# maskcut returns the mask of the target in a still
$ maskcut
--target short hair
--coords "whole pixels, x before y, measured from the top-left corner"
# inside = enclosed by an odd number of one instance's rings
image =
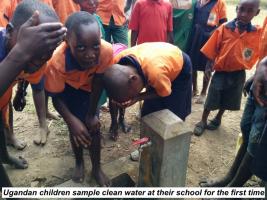
[[[15,27],[19,27],[23,24],[33,15],[35,11],[39,11],[40,15],[51,17],[56,19],[59,20],[59,19],[56,13],[48,4],[44,3],[39,0],[24,0],[20,3],[19,3],[15,10],[14,14],[11,20],[12,25]]]
[[[88,25],[96,23],[98,27],[100,27],[99,26],[95,17],[91,14],[87,12],[83,11],[78,11],[80,12],[75,12],[68,17],[65,23],[66,29],[67,27],[68,32],[76,32],[80,26],[81,25]]]

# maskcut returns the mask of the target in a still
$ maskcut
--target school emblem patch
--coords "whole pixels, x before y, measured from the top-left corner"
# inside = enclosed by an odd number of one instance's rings
[[[253,50],[249,48],[246,48],[244,49],[242,55],[243,53],[243,58],[245,61],[249,61],[252,57],[253,53]]]
[[[216,26],[216,21],[217,17],[216,13],[212,13],[212,11],[209,16],[207,24],[211,26]]]

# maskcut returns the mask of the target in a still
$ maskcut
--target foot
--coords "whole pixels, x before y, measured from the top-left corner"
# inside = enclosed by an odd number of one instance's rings
[[[207,125],[203,122],[201,121],[199,122],[195,125],[194,132],[193,130],[194,135],[199,136],[201,136],[204,132],[206,128]]]
[[[110,130],[109,131],[110,135],[110,139],[114,141],[117,141],[118,139],[118,124],[111,124]]]
[[[7,145],[11,146],[16,149],[19,150],[23,150],[27,145],[26,143],[17,139],[13,136],[11,136],[7,138]]]
[[[48,138],[49,132],[50,132],[48,128],[39,128],[39,133],[34,140],[34,144],[39,145],[45,145],[47,141],[47,136]]]
[[[197,104],[204,104],[206,97],[206,95],[200,95],[195,102]]]
[[[139,161],[139,155],[140,157],[139,152],[140,151],[136,150],[130,154],[130,157],[132,161]]]
[[[84,164],[83,162],[80,164],[76,164],[74,171],[73,170],[72,180],[77,183],[80,183],[84,181]]]
[[[206,180],[208,179],[200,181],[199,184],[200,187],[225,187],[229,184],[227,183],[230,183],[231,179],[230,177],[225,177],[227,178],[220,179]]]
[[[46,118],[50,120],[59,120],[60,116],[59,114],[56,114],[48,111],[46,115]]]
[[[96,170],[94,170],[92,171],[92,175],[95,179],[98,184],[102,187],[109,187],[111,186],[111,182],[109,178],[105,175],[101,168],[100,168]]]
[[[131,130],[132,129],[131,126],[129,126],[126,122],[125,124],[125,120],[121,120],[123,121],[119,122],[119,125],[124,133],[129,133]]]
[[[20,156],[17,158],[14,157],[9,155],[8,159],[4,160],[3,158],[3,163],[6,164],[13,166],[15,167],[13,168],[20,169],[24,169],[28,168],[28,164],[26,160],[22,157]]]
[[[216,130],[220,127],[221,123],[221,121],[219,119],[215,118],[211,120],[210,121],[207,126],[206,128],[209,130]]]

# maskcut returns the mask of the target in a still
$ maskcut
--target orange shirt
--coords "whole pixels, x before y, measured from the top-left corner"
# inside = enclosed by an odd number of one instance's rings
[[[201,51],[205,56],[214,61],[214,71],[224,71],[228,72],[249,69],[251,69],[257,61],[259,57],[259,42],[261,31],[257,28],[255,26],[249,25],[246,31],[241,34],[239,32],[235,25],[235,21],[231,21],[230,23],[224,24],[217,29],[215,31],[207,42],[202,48]]]
[[[144,43],[128,49],[123,51],[117,55],[114,59],[114,63],[119,63],[120,59],[126,56],[130,56],[134,58],[140,65],[146,80],[147,80],[149,86],[153,87],[159,96],[165,97],[171,95],[171,82],[178,76],[182,69],[184,61],[183,60],[182,51],[177,47],[168,43],[158,42],[154,42],[152,43]]]
[[[66,23],[65,22],[69,15],[70,15],[74,12],[80,11],[80,9],[79,5],[74,3],[73,0],[52,0],[53,4],[53,6],[62,23]]]
[[[66,83],[76,89],[81,89],[90,92],[91,90],[91,84],[94,73],[102,73],[108,67],[113,64],[113,52],[111,44],[103,40],[101,40],[100,54],[99,59],[99,64],[84,71],[78,70],[79,66],[78,67],[76,63],[69,61],[74,58],[71,55],[70,51],[67,47],[66,43],[61,44],[61,46],[57,48],[52,58],[48,63],[48,67],[46,68],[45,77],[45,87],[48,92],[53,93],[58,93],[63,92]]]
[[[209,17],[207,23],[207,25],[212,26],[219,26],[221,24],[221,20],[227,19],[226,10],[226,4],[224,0],[218,0],[217,2],[210,12]]]
[[[8,21],[8,19],[4,16],[6,16],[7,10],[10,4],[10,0],[1,0],[0,3],[0,27],[5,27],[7,25]]]
[[[262,31],[262,34],[261,39],[259,45],[260,43],[260,60],[264,58],[266,55],[267,57],[267,18],[266,16],[264,23]]]
[[[122,26],[126,21],[126,19],[124,11],[125,4],[125,0],[99,0],[99,4],[97,9],[97,13],[101,18],[104,25],[109,25],[110,20],[113,15],[115,25],[120,26]]]
[[[8,15],[9,20],[11,19],[15,10],[17,5],[22,1],[20,0],[9,0],[10,4],[6,12],[7,17]],[[43,2],[48,4],[49,6],[53,7],[52,0],[42,0]]]

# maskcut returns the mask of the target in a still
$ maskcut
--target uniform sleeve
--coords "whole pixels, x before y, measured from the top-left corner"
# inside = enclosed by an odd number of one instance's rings
[[[173,32],[173,11],[171,3],[169,6],[168,23],[167,21],[168,25],[167,23],[167,31],[171,32],[172,30]]]
[[[215,60],[219,52],[220,43],[222,38],[222,36],[223,26],[221,26],[215,30],[209,39],[201,49],[200,51],[209,59],[211,60]]]
[[[219,23],[221,23],[225,22],[227,18],[227,14],[226,9],[227,11],[226,6],[226,4],[224,0],[221,0],[219,4],[219,9],[218,13]]]
[[[55,94],[63,92],[65,87],[65,81],[63,75],[53,66],[53,62],[49,62],[47,67],[45,71],[45,90],[50,94]]]
[[[137,1],[131,14],[131,16],[129,22],[129,29],[134,31],[138,31],[139,29],[139,21],[141,20],[140,17],[140,3],[138,2]]]
[[[32,74],[31,74],[24,79],[26,80],[31,84],[36,84],[40,83],[40,82],[44,75],[44,70],[45,72],[46,65],[42,66],[39,70]]]
[[[161,70],[157,70],[150,73],[148,77],[148,83],[151,87],[155,89],[156,92],[159,96],[164,97],[169,96],[171,93],[171,81],[169,77]]]

